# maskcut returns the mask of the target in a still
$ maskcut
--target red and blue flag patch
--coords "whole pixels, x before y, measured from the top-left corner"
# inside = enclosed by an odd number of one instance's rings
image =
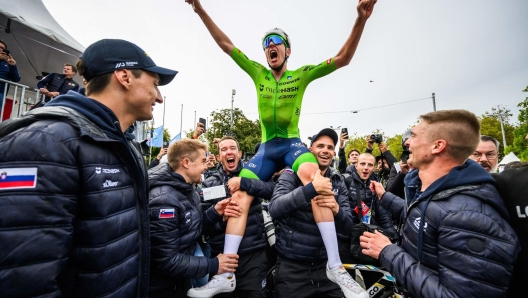
[[[0,169],[0,190],[18,189],[31,188],[35,188],[37,181],[37,170],[36,166],[31,168],[8,168]]]

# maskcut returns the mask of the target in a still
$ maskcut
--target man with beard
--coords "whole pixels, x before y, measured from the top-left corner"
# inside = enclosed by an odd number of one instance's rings
[[[311,139],[310,150],[318,160],[319,168],[313,182],[310,186],[304,186],[297,174],[289,168],[285,169],[279,178],[269,208],[270,216],[276,220],[276,246],[278,258],[275,271],[274,282],[275,287],[274,292],[275,297],[343,297],[368,297],[367,293],[355,282],[342,266],[338,267],[338,274],[330,274],[328,268],[330,261],[334,256],[325,252],[329,247],[328,243],[335,245],[334,249],[338,250],[338,242],[324,241],[325,235],[320,233],[318,226],[325,223],[316,223],[312,206],[314,204],[331,210],[334,219],[332,223],[340,238],[350,235],[353,217],[348,201],[347,189],[343,178],[334,168],[330,167],[335,155],[335,148],[338,139],[337,134],[333,129],[327,128],[321,131]],[[335,194],[330,196],[318,195],[322,188]],[[345,284],[341,292],[339,284]],[[338,283],[331,279],[337,276]],[[338,254],[336,262],[341,263]]]
[[[498,161],[498,154],[499,142],[495,138],[485,135],[481,135],[479,144],[473,153],[468,157],[473,160],[482,166],[486,171],[491,172],[495,172]]]
[[[412,128],[411,136],[405,143],[411,153],[407,163],[416,169],[405,176],[406,196],[412,201],[408,207],[403,199],[383,190],[381,184],[373,182],[371,188],[377,193],[383,207],[393,213],[393,217],[398,218],[404,214],[405,222],[402,231],[401,247],[391,243],[389,239],[380,233],[365,232],[360,238],[363,253],[377,259],[413,297],[504,297],[507,291],[515,262],[520,248],[517,236],[508,222],[508,212],[494,185],[494,180],[481,166],[466,158],[478,147],[480,134],[480,122],[473,113],[463,110],[443,110],[422,115],[419,124]]]
[[[264,34],[261,45],[270,69],[259,63],[251,60],[220,30],[207,13],[198,0],[186,0],[198,15],[219,47],[227,54],[251,77],[257,93],[258,109],[262,132],[262,143],[256,155],[246,164],[239,175],[243,177],[268,181],[274,173],[288,166],[296,172],[304,185],[310,185],[318,168],[316,158],[301,143],[298,125],[301,113],[303,96],[308,85],[313,81],[323,77],[349,64],[355,53],[368,18],[372,15],[374,6],[377,0],[360,0],[356,8],[358,15],[348,39],[336,55],[317,65],[306,65],[292,71],[287,69],[287,61],[291,53],[291,40],[284,30],[277,28],[271,29]],[[241,218],[229,218],[225,242],[233,251],[224,250],[224,253],[236,253],[241,239],[244,235],[249,207],[254,198],[244,191],[233,193],[233,199],[239,203],[243,211]],[[313,206],[315,222],[325,224],[320,232],[325,235],[324,239],[333,242],[338,240],[335,233],[332,212],[327,208],[321,208],[315,203]],[[331,257],[330,270],[338,276],[340,264],[335,257]],[[327,252],[338,257],[338,250],[328,243]],[[331,192],[317,194],[331,196]]]
[[[255,199],[249,207],[246,231],[238,249],[239,261],[236,271],[236,277],[230,272],[213,276],[210,282],[202,287],[190,289],[187,294],[190,297],[211,297],[216,294],[235,291],[230,295],[226,293],[226,297],[262,297],[268,266],[268,261],[266,253],[267,239],[265,234],[261,203],[259,199]],[[203,181],[203,191],[211,187],[227,185],[231,195],[244,190],[254,197],[270,200],[275,186],[274,182],[266,182],[255,179],[251,179],[239,176],[243,166],[238,142],[233,137],[225,136],[218,143],[220,167]],[[211,257],[221,254],[224,250],[226,236],[227,216],[220,215],[215,208],[224,197],[202,201],[204,212],[204,219],[215,224],[204,227],[203,235],[209,236],[209,243],[211,247]],[[242,211],[242,207],[232,199],[230,204],[235,206]]]

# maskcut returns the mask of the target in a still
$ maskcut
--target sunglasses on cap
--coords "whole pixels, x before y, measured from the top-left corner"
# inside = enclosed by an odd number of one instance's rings
[[[287,45],[287,43],[281,36],[277,35],[270,35],[265,38],[263,42],[263,49],[265,49],[270,46],[271,41],[272,42],[276,45],[282,44],[284,43],[286,47]]]

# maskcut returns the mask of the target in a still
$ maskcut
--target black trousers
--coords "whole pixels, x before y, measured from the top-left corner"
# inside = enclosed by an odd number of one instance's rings
[[[312,297],[334,297],[339,298],[344,297],[339,286],[328,279],[326,275],[326,261],[317,266],[301,264],[304,262],[292,260],[284,260],[279,257],[275,268],[274,287],[274,298],[289,298],[293,297],[297,298]]]
[[[236,279],[236,289],[233,293],[220,294],[213,297],[221,298],[262,298],[266,296],[266,277],[268,270],[268,258],[265,247],[264,247],[253,252],[246,254],[239,254],[239,260],[238,267],[235,273]]]

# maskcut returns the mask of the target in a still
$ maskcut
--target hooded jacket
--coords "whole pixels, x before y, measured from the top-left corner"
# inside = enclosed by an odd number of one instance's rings
[[[117,118],[110,109],[98,102],[73,92],[54,99],[45,107],[28,112],[25,116],[7,121],[0,125],[0,166],[7,174],[14,169],[27,173],[34,172],[34,187],[20,188],[0,187],[0,293],[6,297],[85,297],[89,296],[146,297],[147,293],[149,272],[149,232],[146,170],[142,158],[122,132]]]
[[[267,243],[267,239],[265,234],[261,203],[261,199],[270,200],[276,183],[261,181],[257,179],[252,179],[241,177],[240,189],[254,197],[249,209],[245,232],[237,254],[247,254],[266,247]],[[204,227],[204,234],[209,236],[209,242],[213,254],[223,253],[226,227],[227,222],[223,221],[223,217],[218,214],[214,208],[215,204],[225,198],[220,198],[212,200],[203,201],[204,211],[204,219],[214,223],[215,225]],[[242,161],[239,161],[237,169],[228,175],[221,164],[218,165],[217,171],[203,181],[203,188],[205,188],[222,185],[227,185],[228,180],[233,177],[237,177],[243,167]]]
[[[280,176],[268,208],[271,217],[277,221],[276,230],[276,247],[279,258],[312,263],[315,267],[327,261],[327,253],[319,230],[314,218],[311,205],[311,200],[318,195],[312,184],[303,185],[297,174],[290,169],[286,169]],[[335,195],[336,200],[339,205],[339,211],[334,217],[336,231],[339,238],[350,236],[353,218],[348,201],[347,189],[343,178],[334,168],[330,167],[325,171],[324,177],[330,178]]]
[[[217,258],[195,257],[194,252],[202,230],[202,212],[199,194],[191,184],[187,183],[181,175],[174,172],[168,163],[162,163],[161,165],[149,170],[150,191],[149,195],[151,242],[151,269],[152,274],[149,291],[149,297],[170,297],[176,295],[175,286],[177,278],[181,281],[185,279],[200,278],[208,274],[213,275],[218,272],[219,263]]]
[[[422,193],[418,190],[421,185],[417,170],[409,172],[405,179],[406,185],[417,186],[405,189],[410,202],[404,226],[401,247],[394,245],[387,246],[381,251],[379,259],[384,267],[415,297],[502,297],[506,294],[514,264],[519,250],[519,245],[516,235],[507,221],[508,215],[505,207],[497,191],[493,185],[493,179],[481,166],[469,159],[461,166],[454,167],[448,174],[436,180]],[[406,204],[402,199],[394,196],[384,195],[381,202],[386,208],[396,199],[398,205]]]

